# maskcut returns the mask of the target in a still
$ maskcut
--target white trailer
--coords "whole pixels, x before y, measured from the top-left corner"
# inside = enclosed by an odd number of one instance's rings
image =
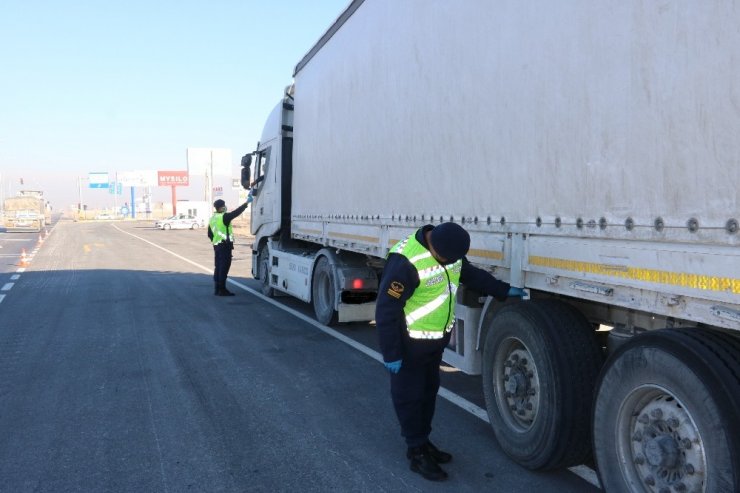
[[[740,8],[734,1],[672,2],[512,1],[354,0],[295,68],[294,83],[268,119],[252,163],[245,159],[243,183],[256,181],[251,221],[254,277],[263,281],[263,293],[285,292],[313,304],[317,319],[325,323],[372,319],[382,261],[392,245],[426,223],[459,222],[471,233],[470,260],[516,286],[529,288],[532,300],[500,304],[460,289],[454,341],[444,358],[470,373],[481,373],[489,418],[501,447],[520,464],[531,469],[551,469],[595,460],[606,491],[667,492],[740,492],[740,253],[738,236],[740,163]]]

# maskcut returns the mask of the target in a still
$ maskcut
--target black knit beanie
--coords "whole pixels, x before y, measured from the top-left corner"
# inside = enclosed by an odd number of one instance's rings
[[[470,246],[470,235],[459,224],[448,222],[435,226],[431,233],[431,240],[432,246],[438,254],[449,262],[452,263],[460,259],[467,254]]]

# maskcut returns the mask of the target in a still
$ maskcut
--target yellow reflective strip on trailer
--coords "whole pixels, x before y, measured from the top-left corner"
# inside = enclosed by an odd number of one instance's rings
[[[472,256],[481,258],[485,258],[497,260],[502,260],[504,256],[502,252],[498,251],[485,250],[479,249],[470,249],[467,254],[468,257]]]
[[[685,273],[681,273],[651,269],[620,266],[538,256],[529,256],[529,264],[557,269],[601,275],[682,287],[705,290],[728,292],[735,294],[740,294],[740,279]]]

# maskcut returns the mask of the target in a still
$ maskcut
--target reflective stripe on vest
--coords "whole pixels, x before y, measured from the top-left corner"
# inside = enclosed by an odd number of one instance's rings
[[[209,225],[213,234],[212,243],[215,246],[226,240],[234,241],[233,228],[231,224],[227,227],[223,221],[223,217],[224,213],[216,213],[209,219]]]
[[[427,249],[412,235],[392,247],[389,253],[397,253],[405,256],[416,269],[420,280],[419,286],[405,303],[404,310],[409,336],[416,339],[439,339],[452,329],[454,322],[454,311],[455,295],[458,289],[462,259],[448,266],[440,265]]]

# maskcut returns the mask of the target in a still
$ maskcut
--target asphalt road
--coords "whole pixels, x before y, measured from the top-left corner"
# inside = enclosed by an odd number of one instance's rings
[[[238,296],[227,298],[212,296],[212,250],[203,230],[161,231],[152,228],[153,222],[76,222],[61,220],[42,243],[0,232],[0,254],[28,243],[35,252],[24,270],[12,256],[0,256],[0,485],[2,492],[130,491],[141,492],[409,491],[592,492],[601,491],[568,470],[541,474],[521,468],[503,455],[487,423],[454,403],[439,398],[432,437],[436,444],[454,454],[447,483],[432,483],[410,472],[389,395],[387,372],[377,360],[372,326],[357,323],[330,330],[308,319],[310,306],[289,298],[266,299],[252,291],[258,286],[249,274],[250,250],[246,239],[238,240],[230,287]],[[465,376],[448,368],[443,377],[444,388],[480,407],[480,378]]]

